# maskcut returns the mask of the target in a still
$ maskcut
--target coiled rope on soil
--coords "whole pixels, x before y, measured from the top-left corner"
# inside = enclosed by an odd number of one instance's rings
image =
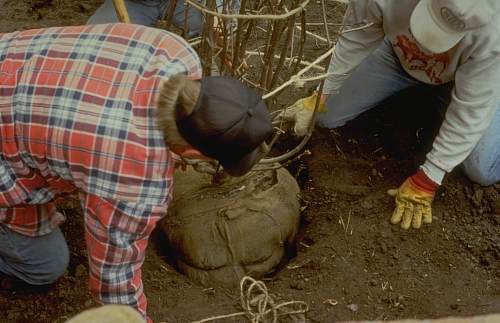
[[[269,293],[266,286],[262,281],[258,281],[248,276],[244,276],[240,282],[240,297],[241,305],[244,311],[225,315],[216,316],[192,322],[190,323],[202,323],[222,319],[241,316],[247,316],[252,323],[274,323],[278,322],[278,316],[301,314],[308,312],[308,304],[302,301],[290,301],[277,303]]]

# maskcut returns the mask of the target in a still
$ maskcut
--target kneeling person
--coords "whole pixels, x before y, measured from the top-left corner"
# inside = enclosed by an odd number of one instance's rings
[[[261,156],[261,146],[273,130],[265,104],[257,94],[237,80],[225,77],[201,77],[200,61],[193,49],[181,38],[165,31],[137,25],[110,24],[105,25],[47,28],[0,35],[0,257],[0,274],[34,285],[50,284],[62,275],[68,263],[69,252],[59,226],[64,219],[55,204],[60,194],[78,192],[85,219],[85,236],[89,259],[90,289],[101,303],[131,305],[146,317],[146,304],[141,277],[141,269],[149,236],[157,223],[166,213],[171,197],[174,166],[172,152],[182,156],[217,160],[230,175],[238,176],[247,173]]]

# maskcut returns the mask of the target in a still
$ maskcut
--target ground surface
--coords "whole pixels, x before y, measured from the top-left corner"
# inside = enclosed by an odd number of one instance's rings
[[[480,187],[469,182],[459,168],[450,174],[438,192],[434,205],[434,222],[418,230],[404,231],[388,222],[394,203],[385,191],[398,185],[419,166],[431,142],[437,125],[429,125],[427,120],[438,120],[438,115],[424,89],[418,89],[393,99],[337,130],[316,130],[307,148],[313,155],[290,165],[289,170],[298,180],[302,189],[304,228],[299,240],[297,256],[282,270],[265,281],[269,291],[281,300],[301,300],[309,304],[308,320],[312,322],[359,319],[432,318],[454,315],[460,316],[500,312],[500,187]],[[80,209],[66,206],[65,211],[69,219],[62,227],[71,249],[71,263],[65,276],[56,284],[42,290],[28,290],[9,293],[0,290],[0,322],[61,322],[93,304],[87,291],[87,266]],[[149,314],[155,321],[186,322],[239,311],[239,291],[200,287],[170,267],[157,251],[157,245],[151,244],[143,267],[145,288],[149,303]],[[45,26],[82,24],[101,1],[55,0],[51,1],[1,0],[0,33]],[[283,138],[279,149],[291,148],[297,141],[293,138]],[[318,22],[317,3],[311,3],[310,10]],[[310,58],[323,52],[325,47],[318,46],[317,51],[309,50]],[[305,90],[290,94],[290,102],[304,94]]]

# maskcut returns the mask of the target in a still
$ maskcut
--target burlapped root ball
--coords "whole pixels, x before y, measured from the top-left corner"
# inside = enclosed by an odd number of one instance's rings
[[[244,275],[259,278],[274,271],[285,261],[299,229],[300,221],[299,188],[296,181],[286,169],[282,168],[252,172],[244,177],[230,179],[221,184],[212,184],[212,177],[195,171],[190,168],[188,171],[176,173],[174,180],[174,198],[167,217],[161,223],[161,227],[167,237],[169,252],[178,270],[197,282],[207,286],[236,287]]]

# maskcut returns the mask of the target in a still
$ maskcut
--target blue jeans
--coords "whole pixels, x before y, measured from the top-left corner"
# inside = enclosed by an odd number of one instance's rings
[[[351,75],[344,83],[339,93],[330,95],[326,102],[327,112],[318,115],[317,125],[321,127],[332,128],[340,127],[348,121],[353,119],[362,113],[374,107],[387,98],[405,89],[422,83],[411,76],[404,70],[393,50],[390,42],[386,39]],[[471,153],[463,163],[466,175],[473,181],[482,185],[490,185],[500,181],[500,108],[497,107],[497,111],[489,127]],[[445,104],[446,98],[441,98]]]
[[[169,0],[125,0],[124,2],[128,12],[131,23],[148,26],[152,26],[157,20],[161,19],[165,12],[169,7]],[[119,22],[112,0],[105,0],[104,2],[88,20],[86,24],[94,24]],[[189,6],[187,20],[188,37],[193,37],[200,34],[203,27],[203,14],[196,8]],[[184,28],[185,12],[184,0],[178,0],[172,19],[173,24],[180,28]],[[233,10],[239,10],[240,0],[232,1],[232,6]],[[222,6],[222,0],[216,0],[218,6]]]
[[[154,25],[157,20],[161,19],[164,13],[169,8],[169,0],[146,0],[142,1],[126,0],[124,2],[128,12],[131,23],[148,26]],[[95,24],[119,22],[112,0],[105,0],[104,2],[88,20],[86,24]],[[188,35],[192,37],[200,33],[202,26],[202,15],[200,11],[190,6],[188,13]],[[177,3],[172,20],[175,25],[180,28],[184,28],[184,1],[180,0]]]
[[[4,225],[0,223],[0,272],[20,279],[31,285],[43,285],[52,283],[62,276],[69,263],[69,253],[67,245],[59,228],[46,235],[35,237],[24,236],[9,229]]]

